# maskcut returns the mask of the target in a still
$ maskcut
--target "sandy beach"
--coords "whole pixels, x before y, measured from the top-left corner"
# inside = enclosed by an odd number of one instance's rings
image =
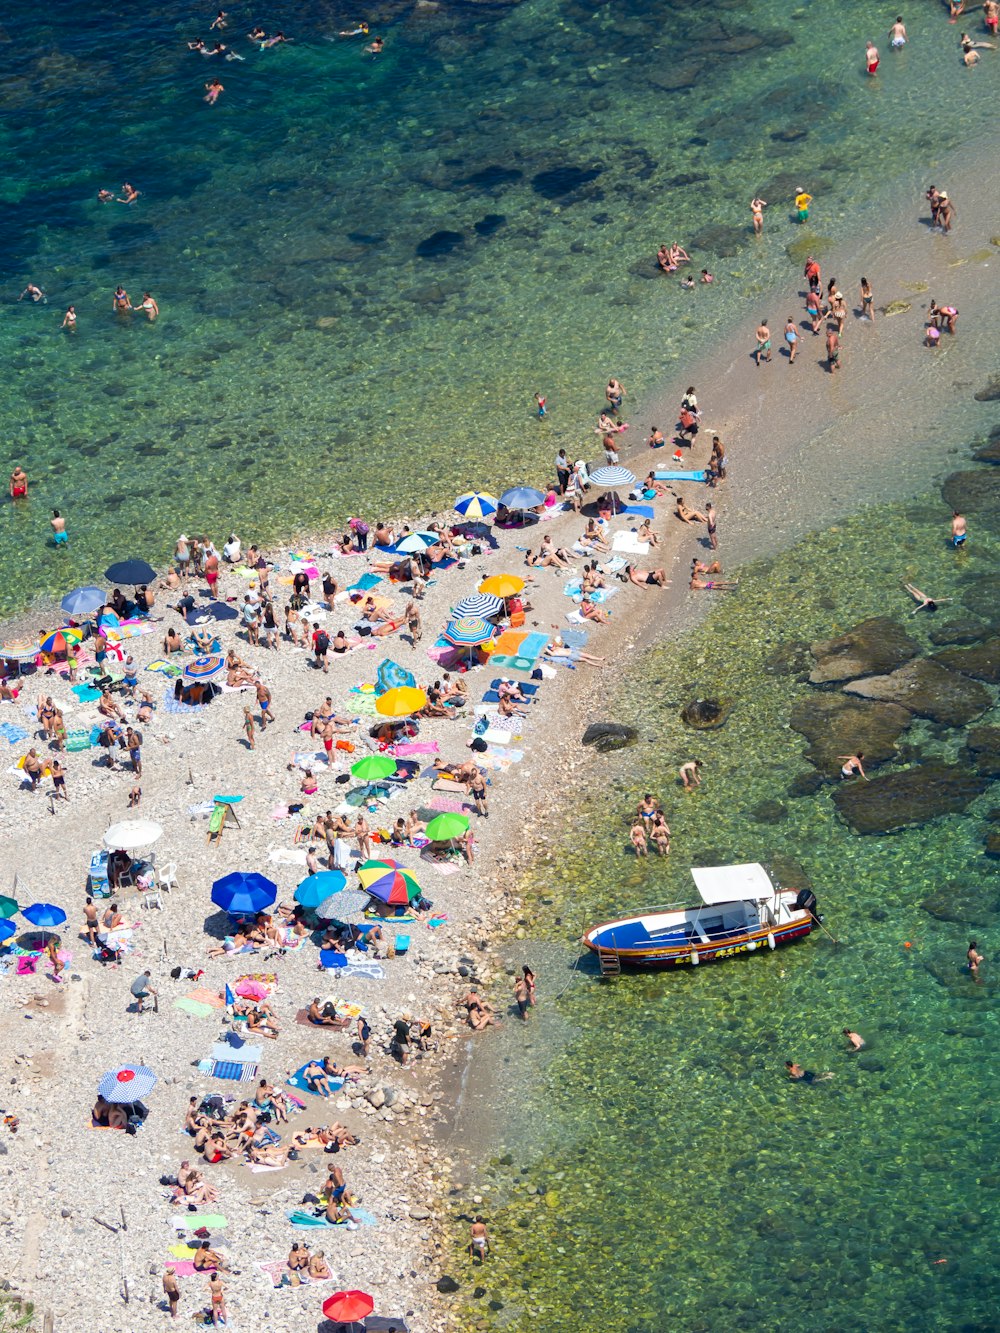
[[[475,1150],[495,1089],[490,1053],[475,1061],[455,1131],[452,1105],[468,1045],[517,1051],[517,1018],[507,1013],[499,1043],[490,1030],[469,1040],[454,1003],[474,979],[501,1014],[511,1006],[511,981],[494,947],[511,934],[526,908],[517,895],[518,875],[554,808],[566,816],[575,782],[599,772],[601,758],[578,744],[585,724],[603,716],[604,703],[645,644],[690,626],[716,594],[687,591],[687,562],[707,558],[703,528],[674,521],[670,495],[656,501],[654,525],[663,542],[639,563],[666,567],[668,590],[642,589],[609,578],[611,623],[588,628],[587,651],[607,658],[608,668],[555,666],[509,746],[492,746],[487,761],[489,817],[472,817],[476,863],[431,864],[412,847],[398,853],[433,902],[432,915],[397,928],[412,937],[407,954],[384,961],[381,976],[321,974],[312,940],[282,955],[209,960],[222,923],[209,898],[212,882],[232,870],[262,871],[286,901],[306,870],[289,811],[316,746],[298,728],[325,697],[358,722],[346,735],[358,748],[313,765],[319,787],[309,811],[337,810],[349,785],[335,782],[367,750],[372,716],[356,687],[374,682],[379,661],[389,656],[426,684],[442,674],[427,654],[455,602],[497,571],[525,573],[522,549],[545,535],[570,548],[586,520],[562,513],[528,531],[495,532],[498,545],[438,573],[421,605],[423,643],[413,647],[405,633],[366,641],[322,673],[283,638],[277,651],[249,646],[235,619],[211,624],[224,652],[233,646],[272,690],[274,719],[249,752],[242,740],[243,708],[253,693],[226,693],[202,710],[169,712],[165,676],[143,669],[163,655],[162,633],[180,620],[157,600],[150,632],[126,641],[158,706],[144,733],[141,806],[128,809],[131,772],[103,768],[96,748],[66,759],[68,802],[49,802],[47,779],[34,794],[8,771],[0,821],[8,852],[8,888],[21,902],[51,901],[69,914],[58,935],[68,958],[61,982],[7,968],[1,1034],[11,1059],[3,1110],[21,1123],[3,1138],[11,1180],[0,1216],[0,1272],[55,1316],[55,1328],[163,1327],[161,1276],[177,1242],[167,1188],[157,1182],[193,1153],[182,1122],[191,1095],[248,1095],[249,1085],[220,1081],[197,1069],[222,1034],[221,1008],[204,1015],[175,1005],[198,987],[218,994],[246,973],[276,974],[277,1040],[264,1040],[258,1075],[279,1084],[308,1059],[327,1054],[351,1064],[353,1031],[326,1035],[295,1020],[316,993],[360,1006],[374,1028],[369,1071],[326,1106],[307,1094],[288,1130],[340,1120],[362,1140],[335,1157],[372,1226],[324,1229],[317,1238],[292,1227],[285,1215],[318,1191],[329,1163],[316,1147],[282,1169],[253,1175],[243,1163],[205,1167],[227,1224],[213,1234],[240,1273],[226,1281],[232,1327],[302,1328],[335,1285],[372,1292],[377,1314],[406,1316],[411,1329],[443,1330],[449,1314],[434,1284],[466,1261],[446,1246],[435,1220],[453,1162],[435,1132],[446,1119],[451,1143]],[[822,340],[805,333],[794,368],[778,352],[785,314],[801,317],[801,263],[790,263],[787,292],[772,295],[708,362],[683,370],[658,399],[640,402],[622,459],[638,475],[670,464],[670,448],[653,455],[642,446],[651,424],[672,428],[682,391],[696,385],[704,420],[689,466],[703,466],[713,430],[726,444],[729,478],[711,494],[719,512],[719,555],[729,576],[746,560],[785,548],[831,515],[913,493],[946,469],[956,426],[992,424],[989,405],[971,399],[995,368],[996,318],[980,296],[999,259],[991,203],[976,204],[978,164],[968,162],[947,178],[961,221],[949,238],[927,232],[920,187],[863,242],[820,259],[852,306],[838,375],[818,366]],[[177,883],[156,908],[144,909],[131,889],[121,899],[133,946],[120,965],[100,966],[79,931],[88,866],[108,824],[134,815],[158,821],[157,864],[177,864]],[[158,1075],[147,1122],[134,1137],[89,1127],[98,1078],[127,1060],[150,1066]],[[95,703],[78,701],[61,675],[25,674],[17,703],[0,703],[0,719],[29,733],[7,747],[9,766],[37,741],[30,708],[50,693],[73,731],[96,723]],[[278,1262],[302,1238],[325,1251],[336,1282],[278,1289],[258,1265]],[[526,628],[551,635],[568,628],[564,573],[535,569]],[[464,802],[434,791],[426,769],[369,818],[379,828],[414,809],[435,813]],[[466,761],[475,715],[422,722],[419,740],[437,746],[418,760]],[[404,1011],[430,1021],[437,1049],[401,1068],[387,1051],[393,1023]],[[957,336],[933,352],[923,346],[923,308],[931,296],[962,310]],[[366,556],[330,557],[327,535],[302,544],[345,587],[369,569]],[[204,809],[216,793],[240,795],[239,821],[210,846]],[[129,982],[148,967],[159,994],[158,1013],[130,1013]],[[748,355],[759,316],[770,318],[775,360],[759,369]],[[861,273],[876,286],[874,326],[852,314]],[[207,1303],[204,1278],[180,1276],[182,1316]],[[269,549],[276,602],[286,600],[290,552]],[[3,628],[2,641],[55,627],[35,611]],[[473,705],[502,671],[484,666],[465,676]],[[353,626],[358,612],[342,601],[323,623],[330,631]],[[226,570],[218,594],[239,606],[247,581]],[[898,585],[904,560],[886,535],[888,584]],[[401,612],[408,590],[384,581],[373,589]],[[698,509],[710,492],[693,483],[675,487]],[[171,980],[174,967],[205,970],[197,981]],[[638,516],[615,518],[611,534],[638,526]],[[197,603],[206,601],[204,580],[191,579]],[[886,317],[883,308],[901,300],[911,309]]]

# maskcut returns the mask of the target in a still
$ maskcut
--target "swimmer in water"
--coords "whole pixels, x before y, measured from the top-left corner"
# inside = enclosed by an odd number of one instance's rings
[[[914,615],[925,609],[931,612],[935,611],[939,605],[953,599],[947,598],[942,599],[930,597],[914,585],[904,582],[903,586],[918,603],[910,615]]]
[[[259,26],[255,25],[247,35],[248,39],[255,42],[259,42],[265,39],[266,35],[265,30]]]
[[[31,296],[30,297],[34,303],[45,302],[46,298],[42,289],[33,283],[29,282],[18,298],[19,303],[27,296]]]
[[[188,42],[188,50],[193,51],[204,53],[206,48],[203,40],[200,39]]]
[[[213,105],[217,102],[218,98],[224,90],[224,86],[220,81],[216,79],[205,84],[206,92],[204,99],[209,105]]]
[[[99,202],[105,203],[113,201],[115,197],[112,191],[103,188],[98,191],[97,197]]]
[[[113,308],[116,313],[122,314],[132,310],[132,306],[127,293],[123,287],[119,284],[113,296]]]
[[[865,781],[869,781],[863,769],[863,752],[859,751],[856,755],[845,755],[835,756],[839,760],[844,761],[840,773],[841,779],[848,779],[859,774]]]
[[[384,38],[377,36],[373,40],[369,45],[364,48],[365,52],[370,54],[374,57],[382,53],[384,46]]]
[[[785,1066],[788,1077],[793,1081],[801,1081],[807,1084],[833,1079],[834,1074],[828,1071],[821,1074],[814,1073],[791,1061],[786,1061]]]
[[[156,301],[149,292],[144,292],[142,301],[137,309],[147,314],[149,322],[153,322],[159,314],[159,308]]]
[[[139,196],[139,191],[132,185],[128,182],[124,182],[122,186],[123,195],[118,197],[117,201],[122,203],[131,204],[135,202]]]
[[[67,329],[71,332],[75,332],[77,318],[74,305],[70,305],[65,312],[61,327],[63,329]]]
[[[703,268],[701,271],[701,275],[699,281],[704,284],[709,284],[714,281],[714,277],[709,270]]]
[[[217,14],[216,18],[212,22],[210,26],[210,31],[215,30],[223,30],[227,25],[228,14],[224,11],[220,9]]]
[[[752,224],[755,235],[761,235],[763,230],[763,209],[767,206],[767,202],[756,195],[751,202]]]
[[[896,20],[890,29],[888,34],[892,49],[896,50],[900,49],[906,44],[907,38],[906,30],[901,16],[897,16]]]
[[[344,30],[339,32],[338,36],[343,38],[368,37],[369,29],[367,23],[361,22],[358,26],[351,30]]]
[[[261,50],[267,49],[287,42],[291,39],[286,38],[283,32],[279,30],[274,36],[264,39],[261,43]]]

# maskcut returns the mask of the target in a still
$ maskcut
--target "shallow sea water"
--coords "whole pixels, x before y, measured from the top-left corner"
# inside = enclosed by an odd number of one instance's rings
[[[372,61],[357,42],[328,40],[357,14],[318,3],[273,7],[262,19],[269,31],[283,26],[296,42],[261,53],[244,38],[253,11],[238,9],[225,36],[246,61],[222,65],[185,49],[208,25],[174,0],[141,14],[126,6],[34,6],[19,0],[5,9],[0,32],[0,80],[6,113],[0,132],[0,225],[7,300],[0,308],[0,420],[8,463],[23,462],[34,481],[29,506],[0,506],[0,612],[94,575],[109,559],[136,552],[163,560],[177,532],[235,526],[264,540],[332,528],[357,508],[398,512],[449,501],[467,486],[545,478],[558,446],[593,453],[592,419],[609,373],[624,377],[635,402],[728,326],[787,264],[786,245],[837,237],[878,210],[902,175],[910,188],[946,148],[973,133],[998,75],[994,64],[955,73],[955,32],[932,7],[912,15],[912,45],[868,81],[860,66],[869,12],[859,4],[585,4],[570,0],[528,0],[517,7],[449,5],[430,15],[388,6],[385,55]],[[686,293],[653,270],[655,245],[677,237],[717,275],[714,287]],[[163,310],[156,325],[112,315],[111,292],[120,280],[136,300],[149,288]],[[764,240],[749,238],[747,200],[759,189],[772,201]],[[129,179],[143,192],[136,206],[96,203],[96,190]],[[55,551],[44,542],[52,505],[68,513],[71,546]],[[802,184],[817,197],[809,229],[791,225],[790,196]],[[44,307],[14,300],[29,277],[49,293]],[[218,75],[226,89],[216,108],[202,104],[202,83]],[[530,414],[533,391],[548,393],[551,417],[540,424]],[[72,301],[79,312],[76,336],[59,333],[61,312]],[[927,97],[944,79],[948,97]]]
[[[511,957],[537,966],[541,1001],[529,1031],[509,1020],[500,1037],[507,1071],[498,1077],[497,1146],[455,1202],[456,1273],[467,1326],[553,1332],[656,1333],[664,1329],[996,1329],[1000,1130],[990,1089],[997,1072],[997,970],[991,963],[977,986],[963,968],[969,926],[936,919],[920,903],[945,885],[982,893],[976,936],[991,954],[997,929],[997,865],[982,852],[988,812],[999,804],[995,785],[964,812],[887,836],[857,836],[839,819],[827,785],[817,796],[791,799],[786,789],[803,772],[805,740],[786,726],[791,704],[815,687],[771,669],[772,654],[782,645],[832,636],[870,615],[895,614],[928,649],[930,629],[965,609],[959,600],[977,578],[994,571],[1000,543],[1000,513],[979,514],[969,551],[956,556],[944,540],[937,492],[812,535],[779,559],[745,567],[738,594],[719,602],[702,628],[648,654],[612,714],[639,726],[641,744],[602,761],[602,781],[575,808],[573,834],[523,883],[533,935]],[[584,925],[622,912],[691,898],[690,865],[782,859],[798,862],[814,885],[829,932],[776,952],[713,966],[601,983],[574,943]],[[645,790],[661,796],[674,837],[671,857],[638,862],[628,848],[628,815]],[[472,1191],[480,1191],[497,1246],[490,1264],[473,1274],[457,1259]],[[961,732],[917,721],[901,739],[905,755],[959,757]],[[678,719],[681,705],[694,697],[724,698],[733,710],[723,729],[695,734]],[[910,618],[903,578],[957,600],[936,615]],[[704,786],[688,797],[676,783],[677,764],[694,755],[705,761]],[[809,1087],[789,1083],[782,1067],[787,1058],[835,1078]],[[857,1028],[868,1042],[860,1056],[847,1053],[842,1027]],[[777,823],[761,823],[754,811],[765,800],[785,807]],[[870,534],[892,531],[892,553]],[[996,706],[981,721],[1000,721]]]

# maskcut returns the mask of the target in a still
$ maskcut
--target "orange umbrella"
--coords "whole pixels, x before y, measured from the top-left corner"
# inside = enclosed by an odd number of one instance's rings
[[[522,592],[525,586],[525,581],[518,576],[506,572],[486,578],[479,586],[479,592],[491,594],[505,600]]]

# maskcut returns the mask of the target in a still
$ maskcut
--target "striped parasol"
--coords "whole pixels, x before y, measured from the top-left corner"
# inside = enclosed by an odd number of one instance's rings
[[[39,644],[41,651],[50,654],[67,652],[70,646],[82,642],[84,635],[81,629],[67,626],[39,635]]]
[[[502,599],[490,593],[475,593],[462,598],[453,609],[453,616],[463,618],[478,618],[490,620],[502,615],[504,608]]]
[[[32,643],[26,640],[14,640],[0,646],[0,657],[8,660],[17,662],[28,661],[37,656],[40,650],[37,642]]]
[[[474,647],[491,640],[496,634],[496,627],[481,617],[461,617],[454,620],[445,629],[443,637],[450,643],[456,646]]]
[[[637,479],[629,469],[619,465],[606,465],[593,470],[589,474],[591,482],[596,485],[614,488],[625,486],[632,486],[636,483]]]
[[[462,517],[474,520],[481,520],[496,513],[499,503],[496,497],[488,493],[478,492],[469,492],[457,498],[453,507]]]
[[[208,679],[216,675],[225,668],[225,660],[222,656],[211,655],[195,658],[184,667],[184,675],[188,678],[198,680]]]

